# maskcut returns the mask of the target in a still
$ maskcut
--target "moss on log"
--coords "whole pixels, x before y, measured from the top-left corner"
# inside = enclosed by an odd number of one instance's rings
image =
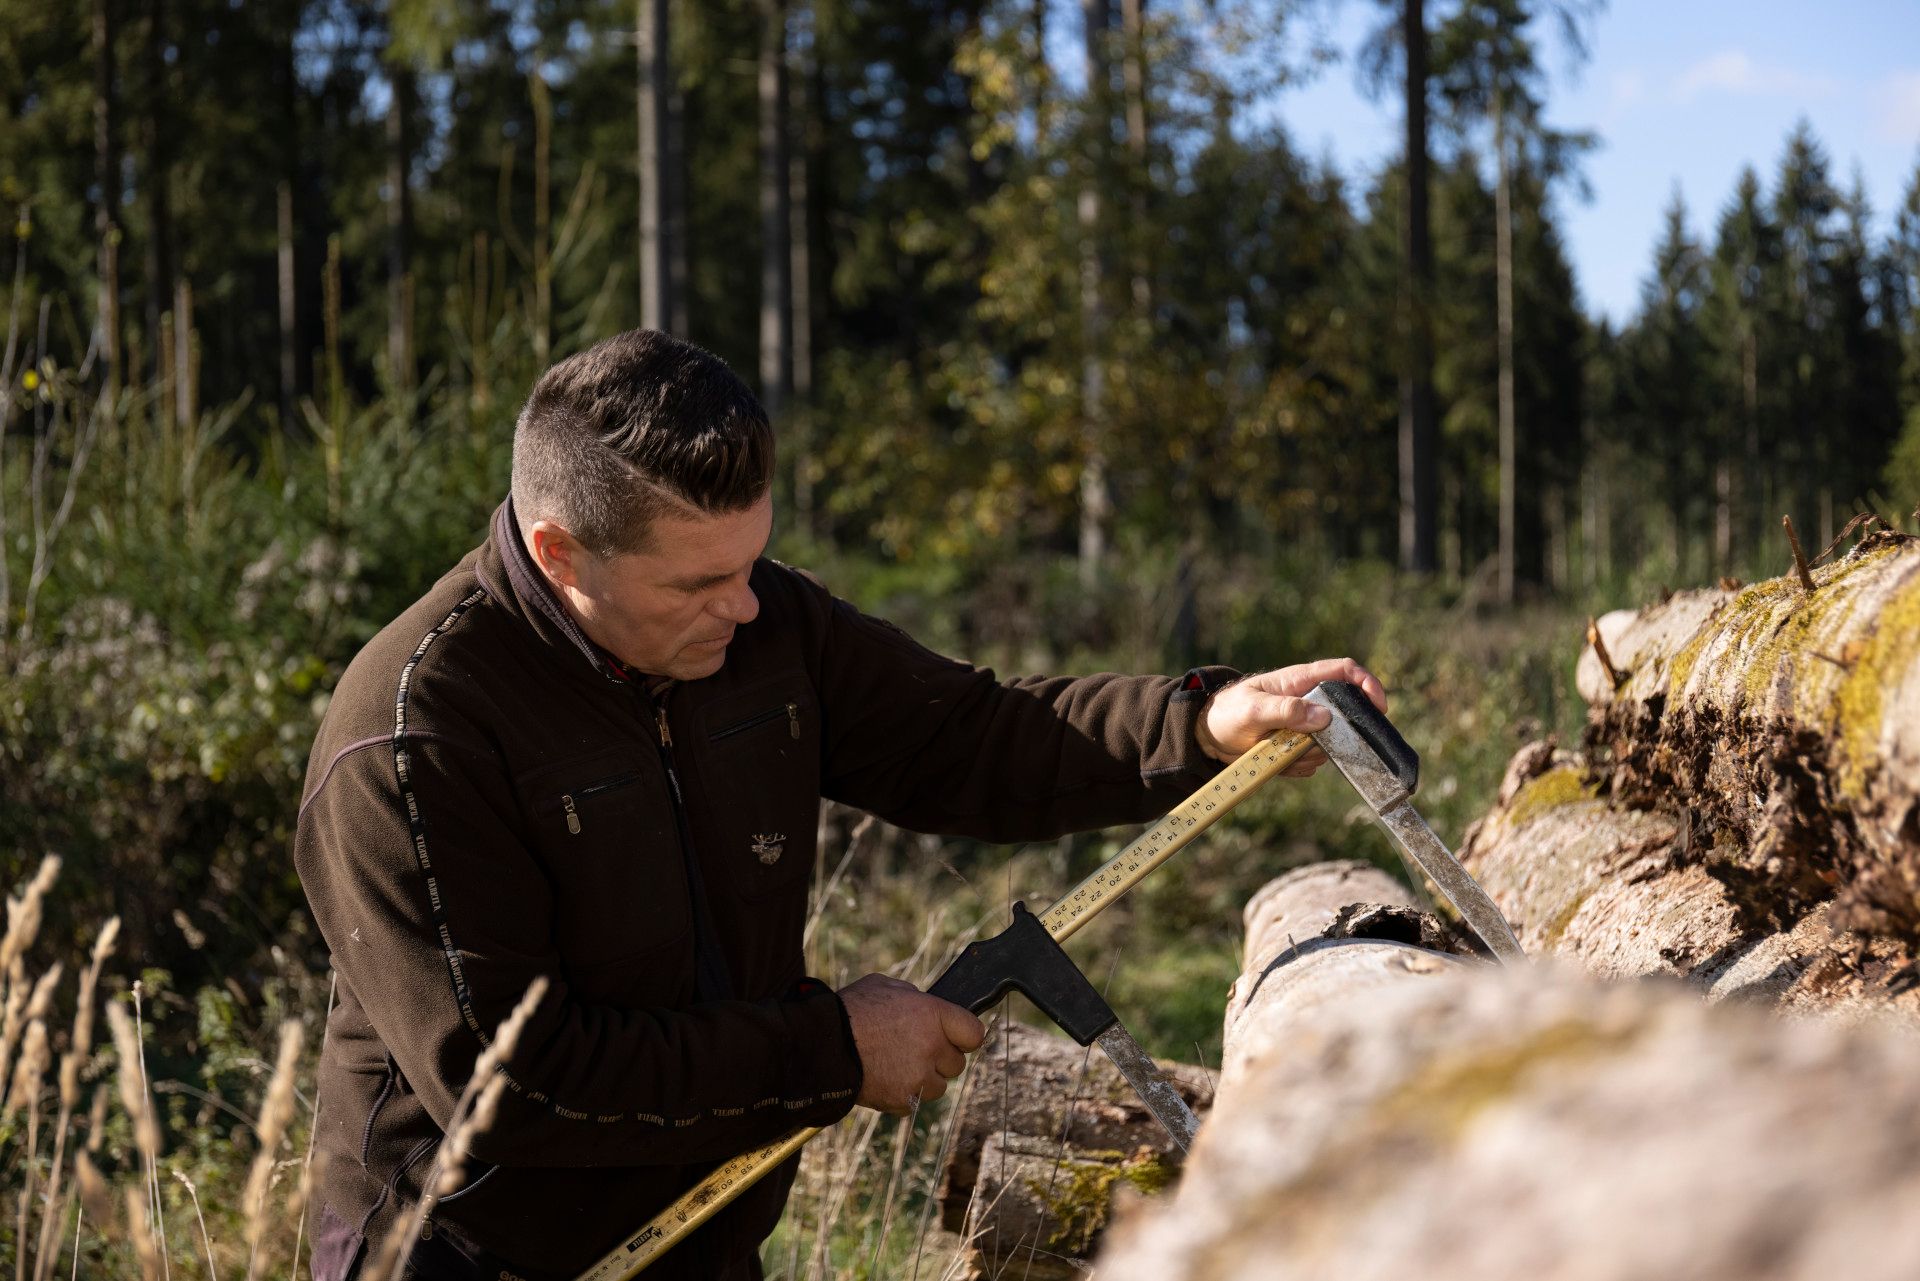
[[[1852,1018],[1894,1014],[1920,1023],[1920,991],[1910,986],[1909,952],[1895,940],[1862,940],[1834,928],[1832,904],[1818,905],[1781,931],[1742,912],[1691,845],[1702,837],[1682,811],[1634,808],[1603,797],[1578,756],[1535,745],[1516,756],[1495,809],[1469,831],[1461,859],[1500,905],[1529,955],[1566,957],[1598,978],[1621,979],[1664,974],[1684,980],[1712,999],[1736,999]]]
[[[1580,780],[1626,805],[1678,814],[1688,830],[1679,856],[1723,882],[1745,926],[1785,929],[1822,904],[1835,929],[1910,942],[1920,939],[1920,538],[1884,532],[1869,536],[1841,561],[1816,570],[1811,594],[1787,576],[1737,590],[1682,593],[1646,610],[1609,614],[1598,627],[1613,670],[1589,647],[1580,658],[1576,682],[1593,709],[1587,744],[1591,776]]]
[[[1097,1261],[1102,1281],[1288,1281],[1292,1278],[1400,1281],[1409,1276],[1473,1276],[1479,1281],[1590,1280],[1677,1276],[1703,1281],[1891,1281],[1920,1274],[1920,1240],[1910,1212],[1920,1201],[1920,1040],[1888,1028],[1778,1019],[1739,1005],[1709,1006],[1674,985],[1604,985],[1544,965],[1505,970],[1378,941],[1308,941],[1292,930],[1292,940],[1248,937],[1249,957],[1287,955],[1242,1005],[1218,1097],[1174,1195],[1122,1214]]]
[[[1077,1273],[1107,1225],[1114,1196],[1125,1189],[1148,1194],[1166,1185],[1179,1167],[1182,1156],[1121,1075],[1098,1049],[1083,1048],[1060,1034],[1004,1023],[969,1068],[939,1186],[943,1226],[967,1240],[964,1276],[1044,1279]],[[1203,1116],[1213,1100],[1213,1080],[1203,1068],[1163,1061],[1160,1065],[1187,1103]]]

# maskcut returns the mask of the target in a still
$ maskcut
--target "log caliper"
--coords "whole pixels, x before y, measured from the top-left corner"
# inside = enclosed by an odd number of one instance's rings
[[[1504,916],[1411,805],[1418,779],[1419,757],[1356,685],[1325,681],[1306,697],[1331,711],[1330,725],[1311,734],[1279,733],[1254,746],[1037,917],[1017,902],[1012,926],[998,936],[970,944],[928,991],[978,1013],[1018,989],[1081,1044],[1099,1043],[1184,1151],[1198,1123],[1190,1109],[1125,1030],[1111,1009],[1059,945],[1207,828],[1317,744],[1359,794],[1399,848],[1432,881],[1502,963],[1521,962],[1525,958]],[[726,1161],[580,1276],[579,1281],[624,1281],[638,1274],[738,1195],[795,1153],[821,1130],[806,1127],[770,1144]]]

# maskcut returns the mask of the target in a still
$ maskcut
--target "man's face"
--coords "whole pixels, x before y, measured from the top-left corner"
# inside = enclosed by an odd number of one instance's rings
[[[756,618],[760,605],[748,585],[749,572],[768,544],[773,519],[770,494],[748,509],[717,515],[662,515],[652,523],[645,549],[608,558],[593,556],[551,521],[536,522],[531,531],[532,553],[591,639],[626,664],[646,673],[693,681],[718,671],[736,628]]]

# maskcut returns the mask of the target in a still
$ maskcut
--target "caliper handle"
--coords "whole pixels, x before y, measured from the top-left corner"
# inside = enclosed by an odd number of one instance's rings
[[[1318,684],[1317,689],[1331,709],[1344,718],[1365,741],[1410,795],[1417,790],[1420,760],[1417,753],[1406,741],[1396,728],[1357,685],[1347,682],[1329,681]]]
[[[1088,1045],[1117,1020],[1117,1015],[1023,902],[1014,903],[1012,924],[999,935],[969,944],[940,977],[926,991],[977,1014],[999,1001],[1009,991],[1018,990],[1080,1045]]]

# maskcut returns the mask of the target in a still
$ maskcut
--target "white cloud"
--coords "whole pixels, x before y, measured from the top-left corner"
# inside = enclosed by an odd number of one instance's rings
[[[1887,141],[1920,146],[1920,72],[1903,72],[1887,77],[1874,94],[1876,131]]]
[[[1742,50],[1727,50],[1708,57],[1683,70],[1674,82],[1672,97],[1679,103],[1689,103],[1705,95],[1718,93],[1778,97],[1816,98],[1831,96],[1839,87],[1831,77],[1805,74],[1788,68],[1760,65]]]

